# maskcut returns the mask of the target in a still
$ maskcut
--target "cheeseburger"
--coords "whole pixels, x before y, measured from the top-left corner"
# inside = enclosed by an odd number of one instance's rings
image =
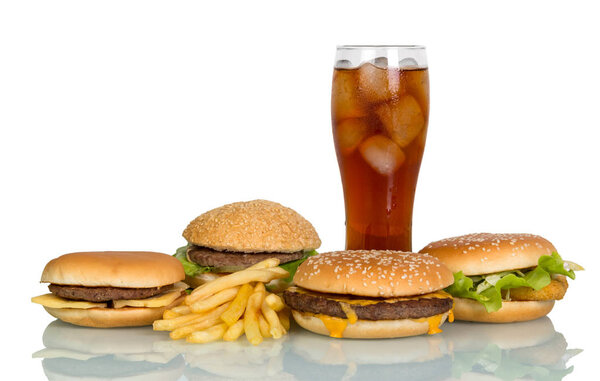
[[[452,314],[453,302],[452,297],[442,290],[453,282],[452,273],[438,260],[428,255],[393,251],[342,251],[325,253],[309,258],[299,267],[294,279],[295,286],[286,290],[283,295],[286,304],[291,308],[295,321],[304,328],[315,333],[341,338],[386,338],[438,333],[440,325]]]
[[[94,327],[117,327],[150,325],[153,321],[161,318],[164,311],[181,303],[185,295],[186,283],[179,282],[186,277],[179,261],[169,255],[152,252],[81,252],[63,255],[49,262],[43,270],[41,282],[50,283],[49,287],[50,293],[32,298],[32,302],[43,305],[49,314],[61,320],[76,325]]]
[[[289,272],[291,276],[283,282],[290,282],[298,266],[308,257],[314,255],[321,242],[312,224],[295,211],[274,202],[263,200],[233,203],[209,211],[192,220],[182,234],[189,244],[178,249],[175,255],[184,266],[187,283],[194,287],[215,279],[221,275],[241,270],[269,258],[279,258],[280,266]]]
[[[436,257],[454,272],[454,284],[445,290],[455,297],[455,315],[458,320],[499,323],[532,320],[547,315],[554,306],[555,301],[563,298],[568,287],[567,278],[575,279],[574,270],[584,270],[581,266],[569,261],[563,261],[556,249],[549,241],[537,235],[525,234],[501,234],[479,233],[444,239],[431,243],[420,251]]]

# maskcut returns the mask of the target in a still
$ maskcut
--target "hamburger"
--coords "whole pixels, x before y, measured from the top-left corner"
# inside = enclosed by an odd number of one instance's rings
[[[430,243],[419,252],[436,257],[454,272],[454,283],[445,290],[455,298],[455,315],[458,320],[499,323],[532,320],[547,315],[553,308],[555,301],[563,298],[568,287],[567,277],[575,280],[575,270],[584,270],[581,266],[569,261],[563,261],[556,249],[549,241],[537,235],[525,234],[501,234],[479,233],[450,238]]]
[[[46,327],[42,339],[45,348],[33,354],[32,358],[41,358],[44,372],[47,378],[52,381],[80,380],[97,381],[103,380],[124,381],[142,380],[149,381],[158,381],[179,380],[184,372],[185,361],[182,355],[174,351],[158,351],[157,348],[168,338],[144,327],[136,327],[120,329],[110,329],[100,330],[92,328],[76,326],[55,320]]]
[[[452,319],[453,300],[451,296],[442,290],[453,282],[452,273],[437,259],[428,255],[394,251],[341,251],[325,253],[309,258],[300,265],[293,279],[296,286],[288,288],[283,294],[285,302],[291,309],[296,322],[305,329],[320,334],[340,338],[385,338],[411,336],[427,333],[432,334],[440,332],[439,326],[448,318]]]
[[[72,324],[91,327],[118,327],[151,325],[153,321],[161,318],[164,310],[174,307],[183,301],[187,284],[180,282],[185,276],[182,264],[170,255],[153,252],[81,252],[63,255],[50,261],[43,270],[41,282],[49,284],[50,293],[32,298],[32,302],[43,305],[49,314],[59,319]]]
[[[321,245],[320,239],[312,224],[295,211],[274,202],[263,200],[232,203],[209,211],[192,220],[183,232],[183,236],[189,244],[176,250],[175,256],[183,265],[186,275],[186,282],[195,288],[222,275],[244,269],[269,258],[279,258],[281,267],[290,273],[289,278],[281,280],[279,284],[271,284],[271,289],[285,286],[290,282],[298,266],[308,257],[317,254],[315,250]]]

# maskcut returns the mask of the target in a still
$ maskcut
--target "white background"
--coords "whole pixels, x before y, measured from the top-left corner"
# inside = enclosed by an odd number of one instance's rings
[[[185,242],[180,234],[189,221],[206,210],[234,201],[267,198],[296,209],[315,225],[323,241],[322,251],[344,248],[344,216],[342,190],[331,136],[330,93],[333,60],[336,43],[414,43],[427,45],[431,80],[431,109],[428,139],[417,191],[414,220],[414,250],[442,237],[478,231],[539,233],[550,239],[564,257],[583,264],[588,270],[572,282],[567,296],[550,315],[558,332],[562,332],[571,346],[585,349],[573,362],[576,371],[568,379],[592,378],[598,336],[596,291],[598,274],[599,140],[598,93],[600,74],[598,11],[589,2],[513,1],[494,2],[404,1],[360,1],[318,2],[234,2],[78,1],[4,1],[0,6],[0,229],[3,257],[1,278],[5,297],[1,312],[3,345],[11,358],[4,370],[26,379],[43,378],[39,361],[29,359],[32,352],[42,348],[41,333],[51,318],[40,307],[29,302],[30,297],[47,291],[38,281],[45,262],[63,253],[84,250],[152,250],[170,253]]]

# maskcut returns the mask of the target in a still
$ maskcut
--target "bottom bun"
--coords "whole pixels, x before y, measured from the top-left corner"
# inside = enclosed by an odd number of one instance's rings
[[[58,308],[44,307],[49,314],[65,322],[80,326],[103,328],[144,326],[150,325],[156,320],[162,319],[162,315],[165,310],[177,306],[183,302],[185,295],[183,295],[167,306],[154,308],[144,307],[104,308],[92,308],[88,309],[68,308]]]
[[[374,321],[366,320],[359,320],[353,324],[348,324],[344,330],[342,336],[344,338],[392,338],[422,335],[429,331],[429,325],[427,321],[418,321],[410,319],[401,319],[399,320],[378,320]],[[330,332],[325,326],[322,320],[312,314],[294,310],[292,310],[293,317],[298,324],[305,329],[318,334],[330,336]],[[444,323],[449,313],[444,313],[441,320],[440,326]]]
[[[503,301],[501,309],[494,312],[488,313],[483,305],[474,300],[455,297],[454,315],[457,320],[480,322],[499,323],[505,323],[534,320],[547,315],[552,310],[555,300],[539,301]]]

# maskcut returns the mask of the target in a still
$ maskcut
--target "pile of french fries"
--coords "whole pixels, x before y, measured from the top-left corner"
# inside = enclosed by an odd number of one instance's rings
[[[279,340],[289,329],[289,310],[278,295],[266,291],[265,284],[273,280],[289,277],[289,273],[278,266],[280,261],[275,258],[270,258],[243,270],[220,277],[193,290],[185,299],[183,304],[165,311],[162,320],[153,321],[153,329],[159,331],[170,331],[170,337],[175,340],[185,338],[188,343],[207,343],[222,339],[226,341],[236,341],[244,332],[250,344],[259,345],[267,336]]]

